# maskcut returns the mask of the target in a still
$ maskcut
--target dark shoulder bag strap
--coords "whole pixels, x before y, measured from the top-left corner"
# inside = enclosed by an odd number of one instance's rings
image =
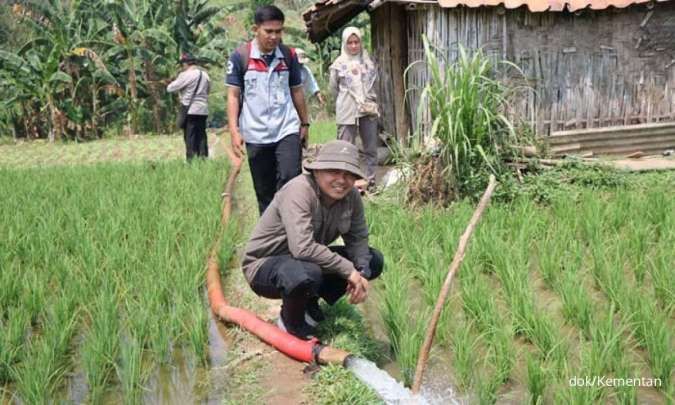
[[[202,77],[202,72],[200,69],[199,74],[199,76],[195,90],[194,90],[189,103],[187,107],[187,111],[189,112],[189,109],[193,103],[195,97],[197,92],[198,92]]]

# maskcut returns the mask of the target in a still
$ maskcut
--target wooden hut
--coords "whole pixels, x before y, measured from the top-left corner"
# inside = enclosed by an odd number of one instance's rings
[[[479,49],[495,60],[509,60],[521,68],[532,91],[525,92],[513,105],[512,115],[527,123],[541,136],[573,134],[576,138],[569,138],[583,150],[583,142],[603,140],[607,153],[626,151],[610,141],[618,134],[610,128],[621,127],[627,143],[646,152],[675,146],[675,1],[618,0],[411,0],[322,0],[304,14],[308,34],[313,41],[319,41],[348,22],[351,18],[365,9],[371,13],[373,54],[378,63],[381,79],[379,93],[383,111],[381,124],[385,131],[403,140],[410,132],[411,125],[419,121],[412,106],[418,106],[420,93],[417,89],[426,82],[427,74],[424,64],[415,65],[404,78],[403,71],[412,63],[423,59],[422,36],[426,35],[451,62],[457,57],[460,44],[469,51]]]

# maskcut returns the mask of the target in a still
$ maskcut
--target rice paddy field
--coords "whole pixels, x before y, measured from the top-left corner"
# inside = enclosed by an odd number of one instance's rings
[[[237,345],[211,337],[213,325],[203,289],[205,262],[211,242],[219,231],[221,192],[229,170],[227,160],[219,158],[187,164],[182,161],[182,140],[177,137],[149,137],[60,145],[39,144],[0,145],[0,369],[0,403],[179,403],[212,402],[231,404],[264,403],[269,396],[259,388],[275,386],[269,353],[238,364],[237,358],[248,358],[240,346],[257,342],[250,334],[227,327]],[[451,387],[456,399],[464,403],[555,404],[668,404],[673,402],[675,353],[675,201],[671,197],[675,182],[675,172],[632,174],[574,165],[527,177],[522,185],[501,184],[473,237],[440,322],[425,379],[432,391]],[[383,251],[387,263],[382,277],[372,283],[373,294],[364,307],[354,307],[341,300],[335,307],[324,307],[329,319],[318,328],[323,342],[377,362],[398,378],[410,384],[427,321],[460,237],[475,205],[465,200],[445,208],[432,205],[411,207],[404,202],[405,190],[394,187],[366,199],[372,245]],[[377,396],[340,366],[327,366],[310,379],[299,374],[302,403],[333,404],[378,404]],[[236,269],[235,252],[255,220],[247,205],[253,204],[250,184],[237,186],[239,222],[226,230],[220,250],[220,263],[229,263],[225,285],[237,305],[264,312],[265,305],[247,290]],[[232,351],[236,369],[225,370],[224,386],[213,388],[213,373]],[[321,123],[314,143],[333,138],[335,124]],[[209,144],[216,155],[221,138],[211,135]]]
[[[171,159],[179,159],[184,156],[185,151],[182,136],[134,136],[130,138],[114,137],[98,140],[94,142],[73,142],[52,144],[45,140],[35,140],[17,143],[8,138],[4,145],[0,141],[0,165],[13,168],[43,166],[88,165],[106,162],[134,162],[155,161]],[[220,138],[210,130],[209,137],[210,152],[223,155],[217,146],[220,142]]]
[[[633,175],[597,169],[574,168],[551,171],[535,179],[526,178],[523,187],[529,191],[508,202],[492,201],[474,235],[438,327],[426,381],[453,387],[458,398],[470,403],[643,404],[672,404],[674,396],[675,222],[674,173]],[[367,212],[373,245],[383,250],[388,265],[377,288],[377,312],[381,319],[381,330],[388,336],[401,378],[410,384],[427,323],[458,242],[475,206],[469,202],[457,203],[448,208],[428,207],[407,209],[395,192],[391,196],[369,202]]]
[[[0,403],[86,402],[91,403],[141,403],[183,398],[190,402],[203,397],[199,387],[201,371],[208,368],[208,341],[209,311],[204,292],[205,264],[209,248],[220,229],[221,192],[229,170],[225,158],[187,164],[182,160],[94,164],[89,166],[63,165],[36,167],[0,167],[0,379]],[[222,243],[220,262],[230,261],[235,230],[228,229]],[[106,145],[91,143],[89,149]],[[188,380],[179,384],[179,376]]]

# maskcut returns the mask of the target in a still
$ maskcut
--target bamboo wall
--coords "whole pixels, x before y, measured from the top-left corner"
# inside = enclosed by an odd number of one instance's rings
[[[525,76],[525,81],[534,91],[520,91],[511,105],[511,114],[532,125],[539,135],[549,135],[552,131],[603,127],[675,120],[673,88],[675,84],[675,2],[646,5],[635,5],[624,9],[586,10],[577,13],[561,12],[531,13],[524,8],[512,10],[496,7],[442,9],[434,5],[417,5],[406,10],[406,19],[401,24],[407,26],[407,64],[423,59],[422,35],[426,34],[450,61],[456,58],[459,43],[468,50],[480,48],[495,61],[506,59],[520,66]],[[409,106],[418,106],[420,91],[426,81],[426,70],[422,63],[411,68],[406,81]],[[412,123],[418,122],[415,108],[410,108]],[[376,20],[373,28],[380,30],[380,23]],[[515,79],[503,77],[507,82]],[[391,20],[388,25],[399,23]]]

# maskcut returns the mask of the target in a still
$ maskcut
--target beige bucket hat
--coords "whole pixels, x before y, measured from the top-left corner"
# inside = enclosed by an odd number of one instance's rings
[[[344,170],[349,172],[361,179],[366,178],[359,164],[358,150],[356,146],[348,142],[340,140],[336,140],[327,143],[322,147],[317,155],[315,159],[306,159],[303,166],[307,170],[319,170],[323,169]]]

